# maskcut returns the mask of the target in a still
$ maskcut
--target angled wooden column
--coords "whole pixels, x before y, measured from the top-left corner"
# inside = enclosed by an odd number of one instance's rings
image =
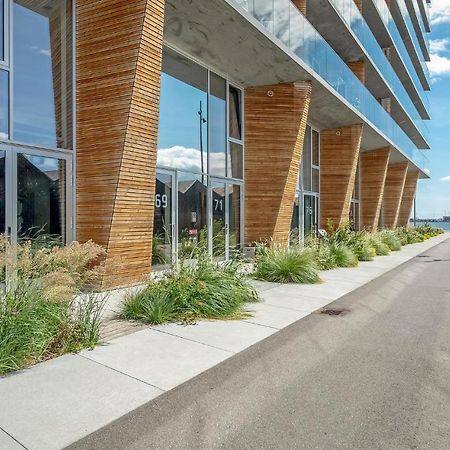
[[[400,226],[406,227],[409,223],[413,201],[415,196],[418,178],[419,178],[419,171],[408,171],[406,177],[405,182],[400,209],[398,221],[397,225]]]
[[[299,10],[302,14],[306,16],[307,12],[307,0],[292,0],[295,5]]]
[[[150,271],[153,224],[156,154],[164,13],[164,0],[135,0],[131,2],[120,0],[77,0],[77,238],[81,241],[92,240],[106,247],[109,261],[114,261],[114,267],[110,270],[115,285],[125,285],[137,282],[148,276]]]
[[[320,138],[320,227],[326,228],[328,220],[332,220],[334,226],[340,226],[348,222],[350,210],[352,194],[354,187],[363,127],[362,123],[337,129],[321,131]]]
[[[347,65],[362,83],[365,84],[365,62],[361,60],[362,61],[359,61],[347,62]]]
[[[360,160],[361,188],[361,228],[373,232],[377,230],[381,211],[386,177],[390,153],[390,147],[361,153]]]
[[[408,167],[408,162],[401,162],[403,163],[390,164],[387,171],[385,185],[385,189],[383,199],[383,226],[386,228],[395,228],[397,225],[403,193]]]
[[[245,92],[245,232],[245,242],[270,239],[284,243],[288,240],[306,126],[311,95],[311,84],[307,82],[254,87],[247,88]]]

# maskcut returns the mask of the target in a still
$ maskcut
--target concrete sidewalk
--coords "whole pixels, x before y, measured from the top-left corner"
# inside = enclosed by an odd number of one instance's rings
[[[143,404],[280,330],[316,310],[334,301],[449,238],[448,233],[425,242],[404,247],[401,251],[385,257],[377,257],[374,262],[361,263],[359,267],[351,269],[338,269],[320,273],[325,283],[314,285],[282,285],[271,283],[256,283],[264,302],[249,306],[254,315],[246,320],[226,322],[208,321],[188,326],[173,324],[155,327],[145,327],[136,332],[116,339],[91,351],[85,351],[77,355],[67,355],[38,365],[28,370],[0,379],[0,449],[59,449],[82,438]]]

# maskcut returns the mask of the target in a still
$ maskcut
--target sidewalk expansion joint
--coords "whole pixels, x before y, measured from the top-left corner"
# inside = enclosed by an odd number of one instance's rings
[[[180,336],[176,334],[165,331],[155,328],[150,327],[151,330],[178,338],[184,340],[197,343],[198,344],[212,348],[229,353],[233,355],[240,352],[240,351],[235,352],[221,347],[219,347],[212,345],[193,339],[185,337]],[[194,325],[184,325],[186,326],[196,326]]]
[[[1,431],[9,437],[19,445],[24,448],[24,449],[29,450],[28,448],[19,441],[12,435],[3,428],[0,425],[0,431]]]
[[[78,356],[96,364],[103,367],[111,370],[124,376],[149,386],[157,389],[161,391],[161,393],[167,392],[167,390],[143,380],[123,372],[119,370],[105,364],[99,362],[84,355],[79,354],[75,355]]]

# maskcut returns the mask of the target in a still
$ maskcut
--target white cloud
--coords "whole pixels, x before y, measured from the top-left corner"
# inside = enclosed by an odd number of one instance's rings
[[[448,75],[450,75],[450,58],[444,54],[448,52],[450,45],[450,39],[446,38],[447,39],[438,39],[430,41],[431,55],[431,60],[428,64],[428,66],[432,77],[436,82],[436,78]]]
[[[51,57],[51,51],[48,49],[40,49],[39,52],[41,54],[48,57]]]
[[[431,25],[435,26],[441,24],[450,22],[450,4],[449,0],[433,0],[430,13],[431,19]]]
[[[201,172],[201,153],[199,149],[189,148],[181,146],[172,146],[174,147],[158,149],[157,160],[158,165],[177,168],[181,170]],[[215,173],[225,173],[225,159],[223,153],[218,153],[210,152],[210,163]],[[203,159],[205,163],[205,170],[206,168],[206,161],[207,153],[205,149],[203,156]]]
[[[450,175],[448,176],[446,176],[440,179],[440,181],[445,181],[443,182],[450,181]]]

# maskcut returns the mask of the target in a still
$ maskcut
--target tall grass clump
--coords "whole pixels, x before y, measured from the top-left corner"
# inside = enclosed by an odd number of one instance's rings
[[[371,241],[371,237],[370,233],[363,231],[352,231],[349,223],[335,229],[331,221],[328,224],[328,239],[331,244],[342,244],[349,248],[359,261],[371,261],[376,255],[376,251]]]
[[[266,281],[282,283],[303,283],[308,284],[321,282],[318,271],[319,269],[315,253],[312,249],[308,248],[292,247],[288,248],[280,245],[273,244],[257,255],[255,262],[255,278]]]
[[[375,249],[376,255],[383,256],[387,256],[390,252],[390,247],[386,244],[378,233],[373,234],[369,235],[369,241],[372,247]]]
[[[350,267],[356,267],[358,264],[358,258],[349,247],[342,243],[330,243],[330,249],[337,267],[349,268]]]
[[[8,272],[8,278],[4,280],[3,287],[0,293],[0,374],[20,369],[59,355],[95,346],[98,340],[103,299],[91,291],[101,273],[101,265],[94,265],[104,254],[103,249],[92,242],[61,247],[57,246],[40,247],[29,240],[18,246],[11,246],[2,236],[0,252],[0,262],[3,274]]]
[[[311,250],[314,254],[319,270],[330,270],[334,268],[338,267],[335,258],[335,256],[332,251],[332,248],[329,244],[325,239],[321,239],[315,236],[311,235],[306,240],[305,244],[307,248]]]
[[[182,261],[179,266],[166,274],[160,279],[149,282],[145,288],[136,294],[128,296],[124,301],[120,317],[130,320],[136,320],[151,324],[158,324],[176,321],[189,322],[201,319],[235,319],[245,316],[245,303],[259,301],[257,292],[250,284],[240,269],[239,263],[231,262],[224,264],[213,263],[206,252],[197,253],[195,260]]]
[[[392,251],[400,251],[402,247],[402,244],[395,231],[391,230],[383,230],[377,233],[382,242],[388,246],[391,252]]]

